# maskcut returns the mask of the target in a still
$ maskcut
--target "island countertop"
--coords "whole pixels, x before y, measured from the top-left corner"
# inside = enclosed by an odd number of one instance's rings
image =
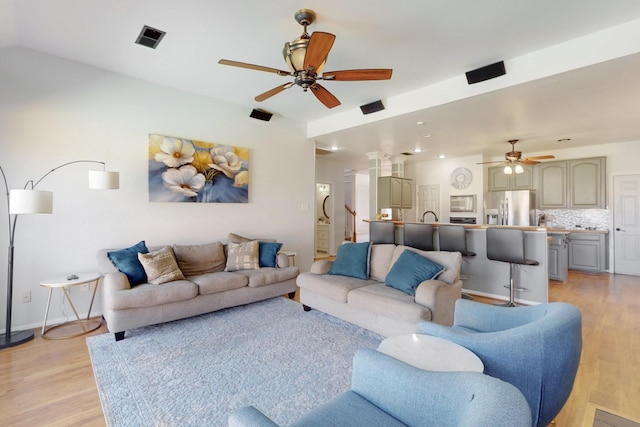
[[[401,227],[407,223],[428,224],[437,227],[440,225],[457,225],[462,226],[466,229],[486,229],[490,227],[511,228],[520,229],[524,231],[545,231],[548,233],[581,233],[604,234],[609,234],[609,229],[600,229],[570,228],[555,228],[539,226],[509,226],[489,224],[456,224],[436,222],[427,222],[423,223],[419,222],[404,221],[398,220],[370,220],[366,219],[362,221],[370,223],[376,221],[383,222],[391,222]]]

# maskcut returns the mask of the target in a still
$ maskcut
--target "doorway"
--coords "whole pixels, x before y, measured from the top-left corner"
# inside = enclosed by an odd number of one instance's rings
[[[417,219],[415,220],[420,221],[424,212],[429,211],[435,212],[438,217],[441,217],[440,212],[440,187],[439,183],[434,185],[420,185],[418,195],[418,208],[416,213]]]
[[[613,197],[614,213],[613,228],[614,250],[614,266],[613,270],[615,274],[624,274],[640,276],[640,175],[621,175],[613,177]]]
[[[332,189],[331,183],[316,183],[316,196],[315,247],[315,258],[327,257],[331,255],[333,228],[332,221],[333,217]]]

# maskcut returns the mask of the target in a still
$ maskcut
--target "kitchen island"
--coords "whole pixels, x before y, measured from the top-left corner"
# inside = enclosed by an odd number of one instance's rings
[[[463,281],[463,291],[471,295],[478,295],[507,301],[509,296],[508,288],[509,283],[510,267],[508,263],[489,260],[486,255],[486,229],[490,227],[509,228],[515,228],[523,230],[525,234],[525,251],[527,259],[535,260],[540,264],[536,266],[524,265],[518,265],[515,271],[515,280],[518,287],[528,289],[516,293],[516,301],[525,305],[544,303],[548,302],[548,252],[547,231],[546,227],[524,226],[509,226],[465,224],[467,243],[468,251],[475,252],[475,256],[462,257],[461,277]],[[399,221],[391,221],[395,223],[396,243],[403,244],[403,227],[405,222]],[[430,223],[434,228],[434,247],[438,249],[438,226],[443,225],[461,225],[456,224]]]
[[[465,228],[468,251],[474,252],[477,256],[463,257],[461,272],[464,292],[471,295],[479,295],[508,301],[509,291],[506,287],[509,283],[509,263],[489,260],[486,256],[486,229],[490,227],[515,228],[523,230],[525,234],[525,257],[538,262],[538,266],[518,265],[515,270],[517,286],[528,290],[516,292],[516,301],[523,304],[535,304],[548,302],[548,292],[549,274],[551,273],[554,279],[562,281],[566,275],[566,263],[554,256],[550,257],[550,237],[562,235],[565,239],[568,235],[579,236],[607,236],[609,230],[601,229],[597,230],[578,228],[552,228],[533,226],[508,226],[477,224],[450,224],[434,222],[429,224],[434,227],[434,247],[438,249],[438,227],[442,225],[459,225]],[[574,252],[572,259],[579,259],[578,255],[584,252],[597,254],[600,259],[598,265],[607,266],[606,257],[607,248],[605,243],[604,248],[595,249],[593,245],[585,247],[588,249]],[[384,222],[393,222],[395,226],[395,241],[399,244],[404,244],[403,231],[404,221],[389,220]],[[591,265],[587,262],[587,267],[579,269],[587,271],[598,271],[587,269]]]

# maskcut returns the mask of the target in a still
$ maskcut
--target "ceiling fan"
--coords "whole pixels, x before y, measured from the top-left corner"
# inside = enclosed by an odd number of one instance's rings
[[[307,9],[302,9],[295,13],[294,17],[297,22],[304,27],[303,35],[291,42],[286,42],[283,49],[283,56],[290,71],[281,70],[263,66],[223,59],[219,60],[220,64],[255,70],[275,73],[281,76],[287,76],[294,77],[294,81],[283,84],[274,88],[255,97],[256,101],[261,102],[295,85],[302,87],[305,92],[309,89],[327,108],[333,108],[340,105],[340,101],[326,89],[317,82],[318,80],[353,81],[378,80],[387,80],[391,78],[392,69],[358,69],[326,72],[322,72],[328,55],[336,36],[325,32],[314,32],[310,36],[307,32],[307,26],[313,23],[316,19],[316,15],[314,11]]]
[[[514,139],[507,142],[511,144],[511,151],[506,153],[505,154],[505,161],[496,161],[477,163],[478,164],[484,164],[499,163],[499,166],[505,165],[504,172],[505,174],[520,173],[525,172],[521,164],[532,165],[540,164],[540,160],[552,159],[556,157],[552,155],[546,155],[530,157],[522,159],[522,153],[519,151],[515,151],[515,144],[520,140]]]

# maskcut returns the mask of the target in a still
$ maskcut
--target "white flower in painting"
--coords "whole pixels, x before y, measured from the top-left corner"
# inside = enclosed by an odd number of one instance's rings
[[[205,178],[203,174],[198,173],[195,167],[187,165],[177,169],[173,168],[169,169],[162,173],[162,178],[165,184],[171,191],[179,193],[189,197],[195,197],[200,190],[205,186]]]
[[[194,160],[195,149],[191,143],[177,138],[173,138],[165,137],[162,141],[160,145],[161,152],[155,154],[155,159],[156,161],[165,163],[168,167],[176,168],[191,162]]]
[[[249,175],[248,171],[242,171],[235,176],[233,186],[236,187],[241,187],[245,186],[249,184]]]
[[[233,178],[235,174],[239,171],[242,166],[242,162],[236,153],[229,151],[223,147],[217,147],[211,150],[211,154],[213,162],[209,167],[221,171],[229,178]]]

